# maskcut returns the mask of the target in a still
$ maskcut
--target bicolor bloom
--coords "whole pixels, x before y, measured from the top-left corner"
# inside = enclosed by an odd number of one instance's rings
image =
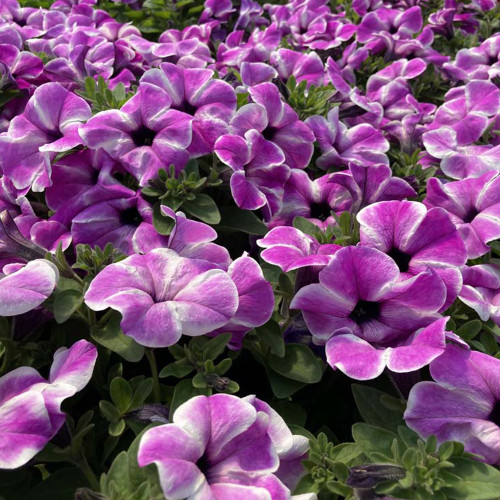
[[[59,278],[59,274],[55,265],[44,259],[37,259],[29,262],[23,267],[16,266],[16,270],[5,276],[0,271],[0,316],[13,316],[25,313],[35,308],[44,302],[52,293],[56,285]]]
[[[0,378],[0,469],[14,469],[25,464],[36,455],[61,428],[65,420],[65,415],[60,408],[62,402],[84,388],[90,380],[97,357],[97,349],[90,343],[84,340],[80,340],[68,349],[62,348],[55,352],[48,380],[44,379],[33,367],[20,367]]]
[[[0,136],[0,144],[2,148],[2,155],[0,162],[4,175],[11,180],[17,189],[29,187],[35,191],[42,191],[51,184],[51,160],[59,153],[67,151],[83,143],[78,132],[78,126],[92,116],[89,105],[80,97],[67,90],[58,83],[46,83],[37,88],[27,104],[23,114],[13,118],[5,135]]]
[[[500,268],[495,264],[482,264],[473,266],[463,266],[461,270],[463,278],[463,286],[458,298],[468,306],[475,310],[482,321],[487,321],[491,318],[497,325],[500,325]]]
[[[262,259],[271,264],[276,265],[286,272],[304,267],[314,266],[321,268],[328,264],[331,260],[335,252],[342,248],[338,245],[332,244],[321,244],[312,237],[293,227],[287,226],[278,226],[270,230],[264,238],[257,240],[257,244],[264,249],[261,253]]]
[[[339,120],[339,106],[329,111],[327,118],[320,116],[312,116],[306,119],[305,123],[311,128],[314,133],[322,154],[316,161],[317,166],[326,170],[332,167],[346,168],[350,162],[355,162],[365,166],[380,164],[389,164],[389,159],[385,153],[389,150],[389,144],[380,131],[367,123],[357,125],[349,128]]]
[[[299,120],[296,112],[287,104],[282,101],[278,88],[273,83],[265,82],[248,89],[253,102],[241,107],[231,120],[229,129],[230,133],[242,136],[249,130],[254,129],[261,133],[265,139],[274,143],[282,150],[285,156],[285,163],[291,168],[304,168],[308,165],[313,153],[314,134],[306,124]]]
[[[192,116],[192,140],[188,150],[191,156],[195,157],[211,153],[215,142],[220,136],[228,132],[228,123],[236,109],[236,94],[233,88],[226,82],[213,79],[213,71],[206,69],[200,69],[196,68],[184,69],[171,63],[162,63],[159,69],[152,69],[147,71],[140,80],[141,84],[148,83],[164,90],[171,97],[171,108]]]
[[[93,117],[84,125],[80,127],[80,134],[85,144],[91,149],[103,149],[112,158],[122,163],[125,169],[135,177],[141,186],[147,185],[149,180],[156,177],[159,168],[168,168],[172,163],[179,172],[186,164],[190,157],[186,149],[192,142],[192,116],[171,108],[172,100],[165,90],[149,84],[141,84],[137,93],[119,110],[107,110],[99,113]]]
[[[492,464],[500,464],[500,360],[477,351],[471,351],[455,345],[449,345],[445,353],[430,364],[430,371],[434,382],[428,381],[418,383],[411,390],[404,418],[408,426],[424,437],[435,435],[439,442],[451,440],[462,442],[466,451],[480,455],[483,461]]]
[[[284,164],[285,156],[280,148],[274,143],[265,139],[263,135],[256,130],[246,131],[244,137],[228,134],[219,138],[214,145],[214,150],[219,159],[233,170],[230,180],[231,193],[237,205],[246,210],[254,210],[265,207],[265,213],[269,219],[271,214],[278,212],[281,206],[284,185],[290,174],[290,168]]]
[[[366,166],[359,165],[355,163],[350,163],[349,167],[349,171],[335,173],[330,176],[328,182],[343,186],[350,194],[352,201],[352,205],[351,212],[356,213],[362,208],[375,202],[391,200],[401,200],[408,197],[412,197],[416,196],[416,192],[404,179],[392,176],[391,168],[387,165],[382,164],[378,165]]]
[[[445,327],[448,318],[442,318],[435,321],[425,328],[418,330],[407,339],[401,342],[393,342],[388,346],[373,344],[353,334],[351,329],[345,328],[336,331],[326,344],[325,350],[328,364],[333,368],[338,368],[349,377],[359,380],[369,380],[380,376],[386,367],[390,371],[398,373],[405,373],[415,371],[427,365],[445,352],[446,347],[445,340],[446,336]]]
[[[162,489],[166,497],[173,500],[224,500],[237,499],[260,500],[284,500],[290,498],[290,490],[279,478],[280,458],[293,455],[298,459],[307,452],[308,445],[305,438],[293,436],[280,416],[265,403],[252,396],[242,399],[224,393],[211,396],[197,396],[187,401],[174,412],[173,423],[155,427],[145,432],[140,442],[137,461],[141,467],[155,462],[158,469]]]
[[[444,184],[436,178],[429,179],[427,186],[427,195],[423,203],[428,207],[441,207],[447,210],[458,229],[466,245],[469,259],[477,258],[489,252],[488,243],[500,237],[500,174],[494,170],[476,178],[469,178]]]
[[[214,264],[207,261],[182,257],[171,249],[156,249],[144,255],[133,255],[120,262],[108,266],[94,278],[85,296],[85,303],[94,310],[100,311],[109,307],[118,311],[122,314],[121,326],[125,334],[130,336],[143,345],[150,347],[165,347],[175,344],[182,335],[195,336],[203,335],[223,326],[234,316],[238,307],[238,289],[229,275]]]
[[[385,201],[372,204],[360,211],[357,216],[360,226],[360,245],[378,249],[392,257],[400,269],[402,279],[407,279],[431,268],[445,283],[448,297],[443,305],[443,310],[452,304],[463,286],[459,267],[465,265],[467,258],[467,251],[460,235],[445,209],[437,208],[427,209],[422,203],[405,201]]]
[[[407,340],[410,335],[420,328],[427,326],[440,317],[438,313],[446,299],[446,289],[442,281],[434,271],[428,270],[404,281],[400,281],[400,270],[392,258],[376,249],[359,246],[349,246],[337,251],[329,264],[319,272],[319,283],[310,284],[300,289],[291,302],[290,308],[301,310],[307,326],[318,342],[323,343],[341,328],[348,328],[356,336],[369,343],[389,346],[393,343]]]

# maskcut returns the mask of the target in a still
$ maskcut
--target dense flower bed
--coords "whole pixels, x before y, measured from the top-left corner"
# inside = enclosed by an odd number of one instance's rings
[[[495,0],[297,0],[275,4],[252,0],[58,0],[0,0],[0,500],[239,500],[432,499],[492,500],[500,498],[500,93],[500,7]]]

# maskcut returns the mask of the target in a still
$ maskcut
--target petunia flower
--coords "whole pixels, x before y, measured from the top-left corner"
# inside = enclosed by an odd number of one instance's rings
[[[224,81],[213,79],[213,71],[206,69],[184,69],[171,63],[162,63],[159,68],[148,70],[140,80],[141,84],[146,83],[156,86],[165,91],[171,99],[171,108],[192,116],[192,143],[185,146],[193,158],[212,152],[215,141],[228,131],[228,123],[236,109],[236,95],[234,89]]]
[[[90,343],[85,340],[80,340],[68,349],[62,348],[55,352],[48,381],[43,378],[33,367],[20,367],[0,378],[0,469],[15,469],[25,464],[36,455],[61,428],[65,420],[65,415],[60,408],[62,402],[84,388],[90,380],[97,357],[97,349]]]
[[[214,264],[207,261],[182,257],[171,249],[156,249],[144,255],[133,255],[120,262],[108,266],[94,278],[85,296],[85,303],[94,310],[100,311],[109,307],[119,311],[122,315],[121,326],[125,334],[130,336],[143,345],[150,347],[165,347],[175,344],[182,335],[197,336],[210,332],[226,324],[234,315],[238,307],[238,290],[232,279]]]
[[[174,412],[173,423],[155,427],[145,432],[140,442],[137,461],[141,467],[155,462],[158,469],[162,489],[166,497],[173,500],[227,500],[234,499],[261,500],[284,500],[290,498],[290,491],[275,474],[280,466],[280,454],[294,446],[293,437],[280,417],[264,403],[253,397],[242,399],[232,395],[218,394],[211,396],[197,396],[183,404]],[[304,445],[302,452],[308,450]]]
[[[360,226],[360,245],[379,249],[393,258],[400,270],[402,279],[407,279],[431,268],[445,283],[447,291],[447,299],[442,306],[443,310],[451,305],[461,290],[462,282],[459,266],[463,266],[467,259],[467,251],[460,235],[446,210],[438,208],[427,209],[423,204],[417,202],[401,201],[385,201],[372,204],[360,211],[357,216]]]
[[[278,212],[281,206],[284,185],[290,174],[290,168],[284,164],[285,156],[280,148],[274,143],[265,139],[258,131],[253,129],[246,132],[244,137],[228,134],[221,137],[215,142],[214,151],[220,160],[233,170],[230,180],[231,193],[237,205],[246,210],[254,210],[264,207],[268,219],[272,213]]]
[[[319,282],[302,287],[292,300],[290,307],[301,311],[307,326],[317,341],[324,343],[340,328],[349,328],[353,335],[371,344],[390,345],[389,343],[404,341],[418,329],[429,325],[440,317],[438,313],[446,299],[446,289],[442,281],[434,271],[428,270],[404,281],[400,281],[400,270],[392,258],[376,249],[359,246],[349,246],[337,251],[330,262],[319,272]]]
[[[135,177],[141,186],[147,185],[149,180],[155,178],[160,168],[168,168],[172,163],[179,172],[187,163],[189,155],[186,149],[192,142],[192,117],[187,114],[171,108],[172,100],[166,91],[150,84],[145,83],[140,85],[137,93],[119,110],[108,110],[98,113],[80,128],[79,132],[85,144],[91,149],[102,149],[112,158],[122,163],[125,169]]]
[[[444,184],[436,178],[429,179],[427,186],[427,195],[423,202],[428,207],[441,207],[447,210],[458,229],[466,245],[469,259],[477,258],[489,252],[488,242],[495,240],[500,237],[500,174],[493,170],[477,178],[469,178]]]
[[[6,133],[0,136],[0,143],[2,150],[2,156],[0,162],[4,175],[11,180],[16,188],[21,189],[29,186],[35,191],[41,191],[50,185],[51,166],[50,162],[58,153],[67,151],[81,144],[82,140],[78,134],[78,126],[92,116],[89,105],[80,97],[70,92],[57,83],[46,83],[37,88],[27,104],[23,113],[12,120]]]
[[[439,443],[450,440],[462,442],[466,451],[480,455],[483,461],[492,464],[500,464],[500,360],[488,355],[475,351],[471,351],[455,345],[449,345],[445,353],[430,364],[430,371],[434,382],[428,381],[418,383],[411,390],[404,418],[408,426],[424,437],[435,435]]]
[[[25,313],[35,308],[44,302],[52,293],[56,285],[59,278],[59,273],[55,265],[44,259],[37,259],[29,262],[24,266],[4,277],[0,271],[0,316],[13,316]]]

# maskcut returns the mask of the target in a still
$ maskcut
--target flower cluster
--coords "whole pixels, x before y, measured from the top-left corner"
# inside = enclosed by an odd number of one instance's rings
[[[424,439],[438,440],[440,456],[447,456],[446,440],[462,442],[465,452],[488,464],[500,465],[499,345],[500,327],[500,53],[500,6],[493,0],[356,0],[340,2],[301,0],[272,4],[254,0],[157,1],[125,0],[0,0],[0,470],[25,466],[30,472],[26,487],[70,474],[52,463],[69,462],[83,488],[75,498],[201,500],[352,498],[397,493],[372,479],[357,487],[358,460],[401,463],[410,470],[397,487],[417,489],[424,484],[429,498],[463,474],[421,474],[419,485],[411,483],[411,457],[398,451],[399,436],[389,448],[394,457],[362,449],[358,426],[352,429],[358,453],[342,452],[310,433],[322,432],[345,442],[354,412],[325,403],[324,413],[317,402],[342,400],[352,382],[388,378],[397,386],[406,425]],[[367,407],[381,408],[382,396],[363,403],[358,384],[352,386],[360,415],[370,424]],[[48,378],[42,375],[55,351]],[[0,497],[10,499],[0,479]]]

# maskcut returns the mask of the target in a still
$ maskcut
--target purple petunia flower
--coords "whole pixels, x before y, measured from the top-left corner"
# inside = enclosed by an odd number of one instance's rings
[[[283,187],[290,174],[290,168],[284,164],[285,156],[280,148],[274,143],[267,140],[256,130],[246,131],[244,138],[240,136],[227,134],[219,138],[214,145],[214,150],[219,159],[233,170],[230,180],[231,193],[238,207],[248,210],[254,210],[264,207],[268,219],[274,213],[278,212],[281,207],[283,191]]]
[[[429,179],[427,186],[427,195],[423,203],[428,207],[441,207],[446,209],[459,231],[466,245],[469,259],[476,258],[487,253],[490,249],[486,244],[500,237],[500,175],[495,171],[484,174],[477,178],[467,178],[463,180],[451,182],[445,184],[434,178]]]
[[[265,139],[274,143],[281,148],[285,156],[285,164],[291,168],[304,168],[308,165],[313,153],[314,134],[307,125],[300,121],[296,112],[287,104],[282,101],[279,90],[273,83],[264,82],[248,89],[253,102],[240,108],[231,120],[229,129],[230,133],[242,136],[250,129],[254,129],[261,133]]]
[[[431,268],[445,283],[448,297],[442,307],[443,311],[452,304],[462,287],[462,279],[459,267],[464,265],[467,259],[467,251],[460,235],[445,209],[433,208],[428,211],[424,205],[418,202],[400,201],[386,201],[373,204],[361,210],[357,216],[360,226],[360,245],[378,249],[392,257],[400,269],[402,279],[407,279]]]
[[[37,259],[29,262],[23,267],[19,268],[6,276],[2,276],[0,271],[0,316],[13,316],[25,313],[35,308],[44,302],[52,293],[56,285],[59,278],[59,273],[55,265],[48,261],[43,259]]]
[[[326,119],[321,116],[314,116],[307,118],[306,123],[313,131],[322,153],[316,162],[319,167],[326,170],[331,167],[346,168],[350,162],[355,162],[366,166],[380,164],[389,165],[389,160],[385,153],[389,150],[389,144],[380,131],[368,123],[362,124],[349,128],[339,120],[339,108],[337,107],[329,111]]]
[[[184,69],[170,63],[162,63],[159,69],[152,69],[146,72],[140,80],[141,84],[148,83],[164,90],[170,96],[172,109],[192,115],[192,141],[188,150],[192,158],[213,152],[214,142],[222,135],[228,132],[228,123],[236,109],[236,95],[234,89],[224,81],[213,79],[213,71],[206,69]],[[184,128],[178,125],[179,129]]]
[[[61,428],[65,420],[65,415],[60,408],[62,401],[83,389],[90,380],[97,355],[97,350],[92,344],[84,340],[80,340],[68,349],[62,348],[55,352],[48,382],[32,367],[20,367],[0,378],[0,469],[13,469],[23,465],[36,455]]]
[[[430,371],[434,382],[427,381],[416,384],[411,390],[404,418],[408,426],[424,437],[435,434],[439,442],[451,440],[463,442],[466,451],[480,455],[483,461],[492,464],[500,464],[500,360],[488,355],[475,351],[470,351],[455,345],[449,345],[445,353],[430,364]]]
[[[290,491],[276,474],[280,465],[280,458],[294,452],[298,459],[307,451],[307,439],[292,435],[279,415],[266,404],[252,396],[242,399],[232,395],[219,394],[208,397],[200,396],[190,399],[175,411],[172,424],[162,425],[148,430],[141,439],[138,455],[138,464],[143,466],[153,463],[157,465],[163,492],[169,499],[210,500],[233,500],[237,499],[258,500],[284,500],[290,498]],[[314,495],[306,497],[313,499]]]
[[[125,334],[134,338],[138,343],[151,347],[165,347],[175,344],[182,334],[193,336],[203,335],[225,325],[235,314],[238,307],[238,290],[230,276],[214,264],[207,261],[182,257],[171,249],[156,249],[144,255],[133,255],[120,262],[108,266],[93,280],[85,296],[85,301],[88,306],[97,311],[110,307],[122,313],[121,326]]]
[[[166,91],[154,85],[145,83],[140,85],[137,94],[133,97],[119,110],[107,110],[97,114],[81,127],[79,132],[85,143],[91,149],[102,149],[114,159],[122,163],[125,169],[137,179],[142,187],[146,185],[149,179],[156,178],[159,168],[168,168],[172,163],[179,172],[187,163],[190,154],[186,151],[192,140],[192,117],[185,113],[171,108],[172,100]]]
[[[47,83],[37,88],[26,106],[24,113],[14,118],[11,122],[8,130],[4,135],[0,135],[0,144],[2,148],[2,155],[0,162],[4,175],[11,180],[16,188],[21,189],[29,186],[35,191],[41,191],[50,184],[51,167],[50,162],[58,153],[67,151],[83,143],[78,133],[78,126],[92,115],[89,105],[81,98],[70,92],[57,83]]]
[[[392,258],[376,249],[359,246],[349,246],[336,252],[330,263],[319,272],[319,283],[311,284],[300,289],[293,299],[290,308],[301,310],[305,321],[313,336],[320,342],[326,342],[338,329],[347,328],[356,336],[370,343],[389,346],[389,343],[405,341],[417,329],[427,326],[441,316],[437,314],[446,299],[446,289],[442,281],[434,271],[428,270],[404,281],[400,281],[400,270]]]

